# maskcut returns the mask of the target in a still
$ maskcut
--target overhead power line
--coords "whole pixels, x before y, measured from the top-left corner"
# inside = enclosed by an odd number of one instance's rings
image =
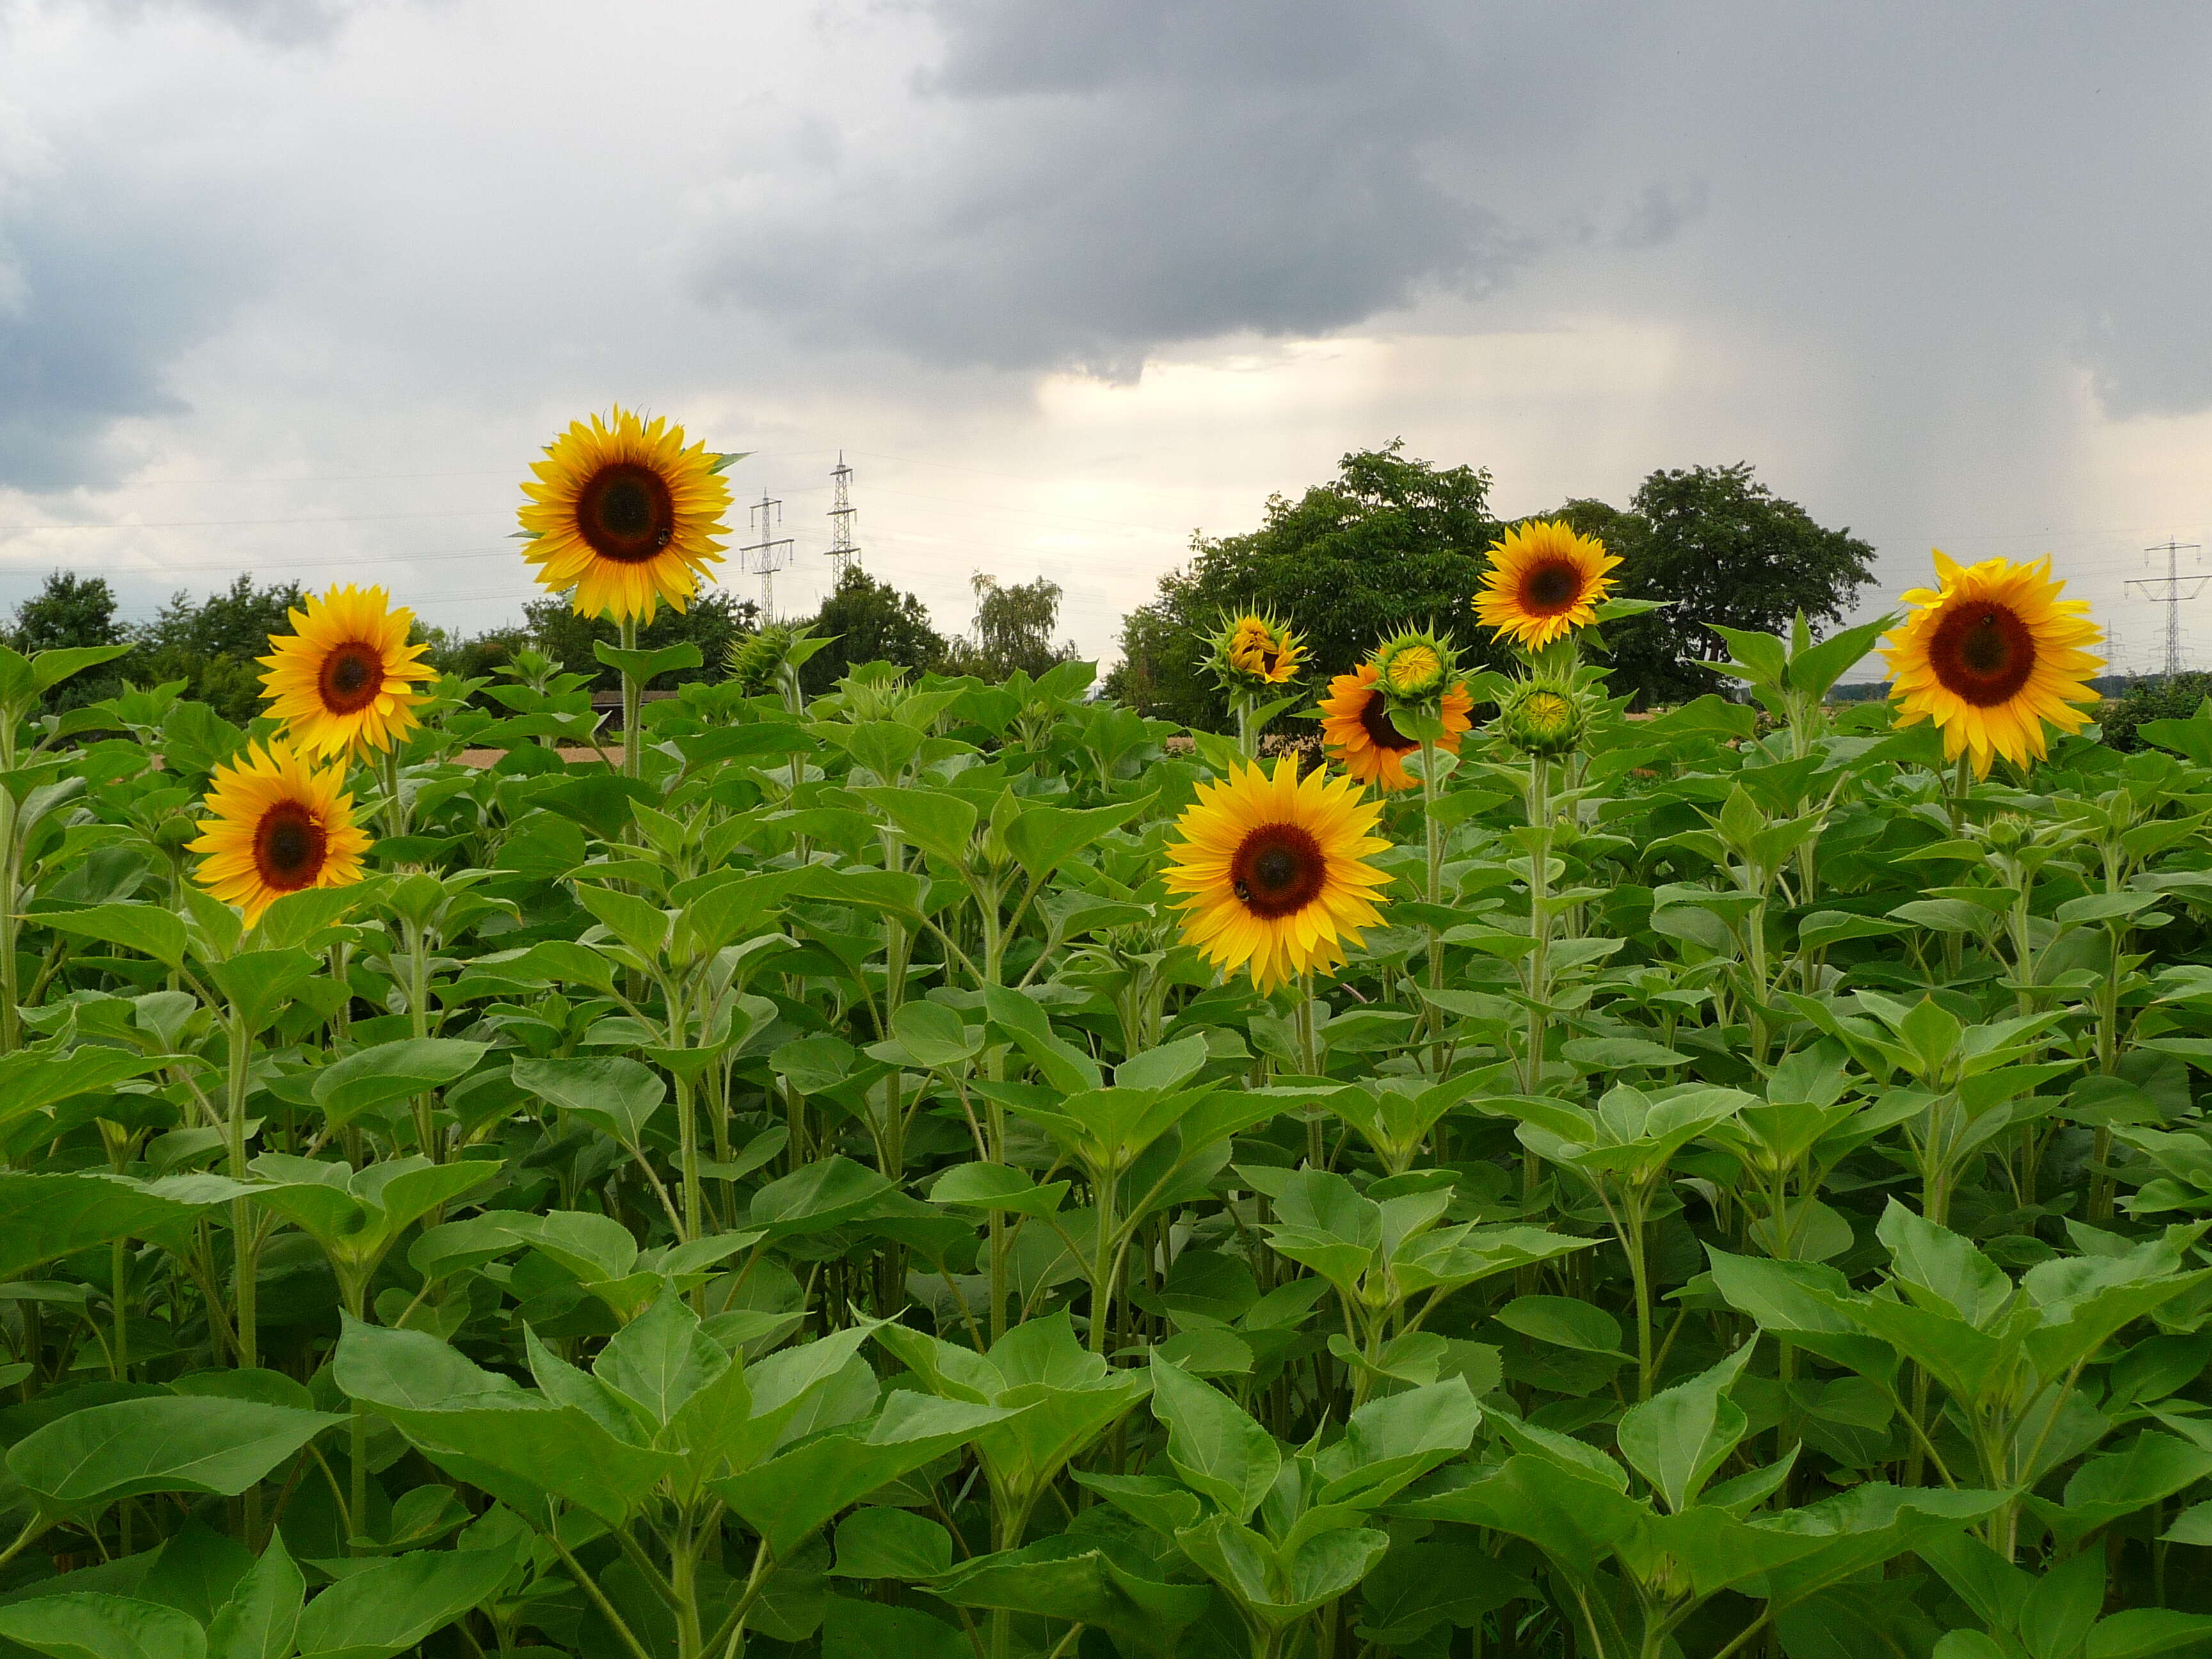
[[[2170,539],[2166,544],[2145,549],[2146,557],[2164,552],[2167,562],[2165,577],[2130,579],[2126,585],[2152,601],[2166,606],[2164,676],[2170,679],[2180,672],[2180,605],[2185,600],[2196,599],[2212,575],[2201,574],[2180,575],[2177,562],[2180,551],[2198,552],[2199,544],[2179,544]]]

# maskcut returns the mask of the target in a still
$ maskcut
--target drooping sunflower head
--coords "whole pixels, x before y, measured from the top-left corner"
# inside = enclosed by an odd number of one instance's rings
[[[685,611],[708,567],[720,562],[731,495],[719,469],[729,459],[699,445],[686,447],[684,430],[657,417],[649,422],[617,405],[607,418],[574,422],[532,467],[536,480],[523,486],[530,502],[519,511],[522,530],[531,538],[525,554],[543,585],[556,592],[572,591],[576,614],[650,621],[663,601]]]
[[[1538,651],[1595,620],[1596,606],[1609,595],[1611,573],[1620,562],[1596,539],[1583,536],[1562,521],[1540,521],[1512,527],[1490,550],[1491,565],[1473,602],[1480,623],[1529,652]]]
[[[1373,895],[1389,878],[1367,860],[1391,843],[1372,835],[1381,804],[1366,802],[1358,784],[1316,770],[1300,778],[1296,757],[1285,756],[1270,775],[1256,765],[1236,767],[1225,781],[1203,785],[1176,824],[1182,840],[1170,848],[1164,880],[1182,910],[1183,937],[1224,973],[1246,969],[1262,994],[1298,975],[1340,965],[1364,928],[1381,922]]]
[[[1320,702],[1323,747],[1352,779],[1395,793],[1419,787],[1403,764],[1403,757],[1419,749],[1418,740],[1401,731],[1392,720],[1388,700],[1380,690],[1376,668],[1371,661],[1331,680],[1328,695]],[[1473,701],[1463,684],[1455,684],[1444,694],[1441,706],[1445,733],[1437,740],[1437,747],[1456,754],[1463,733],[1470,728]]]
[[[1287,684],[1297,678],[1307,648],[1291,629],[1270,616],[1244,613],[1224,617],[1211,641],[1206,664],[1226,687],[1234,690],[1255,690]]]
[[[1943,733],[1947,759],[1969,754],[1978,775],[1986,775],[1996,755],[2021,765],[2047,754],[2046,725],[2071,734],[2089,720],[2079,706],[2098,700],[2087,681],[2104,663],[2086,648],[2100,639],[2085,601],[2060,599],[2064,583],[2051,578],[2049,557],[2027,565],[1997,558],[1963,568],[1938,550],[1934,555],[1940,586],[1908,592],[1903,600],[1913,607],[1881,652],[1890,664],[1899,726],[1933,719]]]
[[[1381,691],[1391,703],[1402,707],[1433,706],[1456,681],[1457,650],[1449,640],[1426,629],[1406,629],[1381,643],[1370,659]]]
[[[292,740],[309,756],[320,760],[384,750],[402,740],[420,724],[416,711],[426,700],[418,686],[434,674],[420,659],[428,647],[406,642],[414,619],[411,610],[391,607],[385,589],[346,586],[311,597],[305,610],[289,612],[294,633],[270,637],[273,654],[258,659],[269,670],[261,677],[271,714],[283,722]]]
[[[1523,683],[1503,704],[1497,731],[1510,744],[1531,756],[1556,756],[1568,753],[1578,747],[1589,732],[1589,714],[1583,700],[1571,686],[1540,680]]]
[[[280,740],[267,746],[252,745],[240,760],[216,768],[204,803],[211,816],[199,822],[200,836],[185,849],[204,855],[193,876],[198,884],[222,902],[240,907],[250,927],[278,897],[305,889],[347,885],[361,879],[370,837],[353,823],[351,795],[343,792],[342,768],[313,766],[295,747]]]

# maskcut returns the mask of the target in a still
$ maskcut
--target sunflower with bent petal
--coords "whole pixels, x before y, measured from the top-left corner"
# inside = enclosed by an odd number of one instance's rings
[[[216,767],[204,804],[212,816],[198,823],[201,834],[185,850],[205,855],[193,875],[196,883],[220,901],[240,907],[250,927],[278,897],[305,889],[347,885],[361,880],[371,838],[352,821],[352,795],[343,792],[342,768],[312,766],[292,745],[281,742],[249,747],[242,760]]]
[[[1307,649],[1292,630],[1267,617],[1249,614],[1234,617],[1224,629],[1218,649],[1219,657],[1236,674],[1261,685],[1285,684],[1296,678]]]
[[[720,562],[730,490],[718,470],[725,459],[699,445],[685,447],[684,429],[658,417],[648,422],[617,405],[607,418],[574,422],[531,468],[538,481],[523,485],[531,503],[520,509],[521,528],[531,538],[525,552],[541,584],[556,592],[574,589],[573,608],[577,614],[650,622],[664,600],[679,612],[686,610],[708,567]]]
[[[1933,555],[1940,587],[1907,592],[1902,600],[1913,608],[1881,651],[1891,668],[1899,727],[1933,719],[1943,732],[1947,760],[1970,753],[1978,776],[1986,776],[1996,755],[2021,765],[2047,754],[2045,724],[2072,734],[2090,719],[2076,704],[2094,703],[2099,695],[2085,683],[2105,662],[2083,648],[2100,638],[2086,601],[2062,599],[2063,581],[2051,579],[2051,557],[2021,566],[1999,557],[1964,568],[1937,550]]]
[[[1419,787],[1417,781],[1403,768],[1402,758],[1419,748],[1419,741],[1407,736],[1393,723],[1375,665],[1371,661],[1330,680],[1329,695],[1321,701],[1322,746],[1352,779],[1395,793]],[[1470,728],[1473,700],[1463,684],[1455,684],[1442,697],[1442,713],[1446,732],[1435,746],[1455,754],[1459,750],[1462,734]]]
[[[258,659],[269,670],[262,678],[270,714],[285,723],[289,737],[313,759],[341,757],[390,748],[420,725],[416,711],[426,700],[416,686],[434,674],[420,659],[428,647],[406,642],[414,620],[411,610],[390,607],[386,590],[347,586],[310,598],[306,610],[288,612],[295,633],[270,638],[273,654]]]
[[[1528,651],[1538,651],[1595,620],[1595,607],[1609,596],[1612,572],[1622,561],[1608,554],[1601,542],[1579,534],[1563,521],[1541,521],[1510,528],[1490,550],[1491,566],[1473,603],[1481,623]]]
[[[1176,824],[1182,840],[1170,848],[1163,880],[1182,909],[1183,938],[1226,974],[1247,966],[1255,987],[1264,994],[1297,975],[1343,963],[1346,943],[1358,945],[1362,929],[1381,923],[1373,893],[1390,878],[1366,860],[1391,844],[1372,834],[1382,805],[1364,801],[1358,784],[1316,770],[1300,779],[1295,756],[1278,760],[1272,776],[1256,765],[1234,767],[1226,781],[1203,785]]]

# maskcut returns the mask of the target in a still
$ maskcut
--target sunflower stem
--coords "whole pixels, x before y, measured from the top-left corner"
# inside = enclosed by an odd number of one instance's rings
[[[628,666],[622,670],[623,757],[623,775],[632,779],[639,776],[641,749],[639,714],[642,685]],[[638,627],[635,614],[623,616],[619,623],[621,648],[627,653],[637,650]]]
[[[387,835],[395,840],[405,836],[409,830],[408,814],[402,792],[398,745],[396,739],[378,753],[377,768],[386,800],[386,824]]]

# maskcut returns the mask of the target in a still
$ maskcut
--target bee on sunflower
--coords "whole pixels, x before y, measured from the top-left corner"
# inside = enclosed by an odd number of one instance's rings
[[[2050,557],[2022,565],[1999,557],[1962,567],[1937,550],[1933,556],[1940,586],[1908,592],[1901,597],[1912,608],[1881,652],[1891,666],[1899,727],[1933,720],[1942,732],[1947,760],[1969,756],[1977,776],[1986,776],[1996,756],[2021,766],[2047,755],[2046,725],[2069,734],[2080,731],[2090,718],[2079,706],[2098,700],[2087,681],[2105,662],[2084,648],[2100,638],[2086,601],[2060,599],[2064,583],[2051,578]]]
[[[1480,623],[1533,655],[1595,620],[1596,608],[1610,596],[1611,572],[1622,562],[1595,538],[1582,536],[1563,521],[1539,521],[1510,528],[1490,550],[1490,567],[1473,602]]]
[[[1285,756],[1270,774],[1257,765],[1237,766],[1224,781],[1203,784],[1176,823],[1181,841],[1170,847],[1163,880],[1182,910],[1183,938],[1224,974],[1244,969],[1263,994],[1299,975],[1341,965],[1363,929],[1381,924],[1375,894],[1390,878],[1367,860],[1391,845],[1373,833],[1382,806],[1364,800],[1358,784],[1315,770],[1301,779],[1296,757]]]
[[[710,567],[720,562],[731,493],[720,471],[737,458],[686,445],[684,429],[659,416],[648,422],[617,404],[607,418],[573,422],[531,467],[536,481],[522,486],[530,502],[520,510],[520,523],[528,540],[525,554],[542,585],[556,592],[571,592],[574,612],[631,624],[652,621],[662,602],[684,611]]]
[[[1376,664],[1371,660],[1330,680],[1329,694],[1320,702],[1323,748],[1352,779],[1395,793],[1420,787],[1403,764],[1404,757],[1419,749],[1419,741],[1395,725]],[[1442,696],[1439,711],[1443,732],[1436,740],[1437,748],[1457,755],[1462,735],[1470,729],[1473,700],[1463,683],[1455,683]]]
[[[289,612],[293,635],[269,636],[273,654],[258,659],[269,670],[261,677],[270,714],[284,723],[291,740],[311,759],[345,758],[395,747],[421,724],[416,711],[427,701],[418,686],[434,674],[420,659],[428,647],[407,643],[414,617],[410,609],[391,607],[386,590],[346,586],[310,597],[306,610]]]
[[[280,739],[267,745],[252,744],[240,760],[216,767],[204,803],[211,816],[198,823],[199,836],[185,850],[204,855],[193,875],[196,883],[218,900],[240,908],[250,927],[278,897],[307,889],[349,885],[360,880],[371,839],[352,819],[353,797],[343,790],[341,767],[313,765],[295,746]]]

